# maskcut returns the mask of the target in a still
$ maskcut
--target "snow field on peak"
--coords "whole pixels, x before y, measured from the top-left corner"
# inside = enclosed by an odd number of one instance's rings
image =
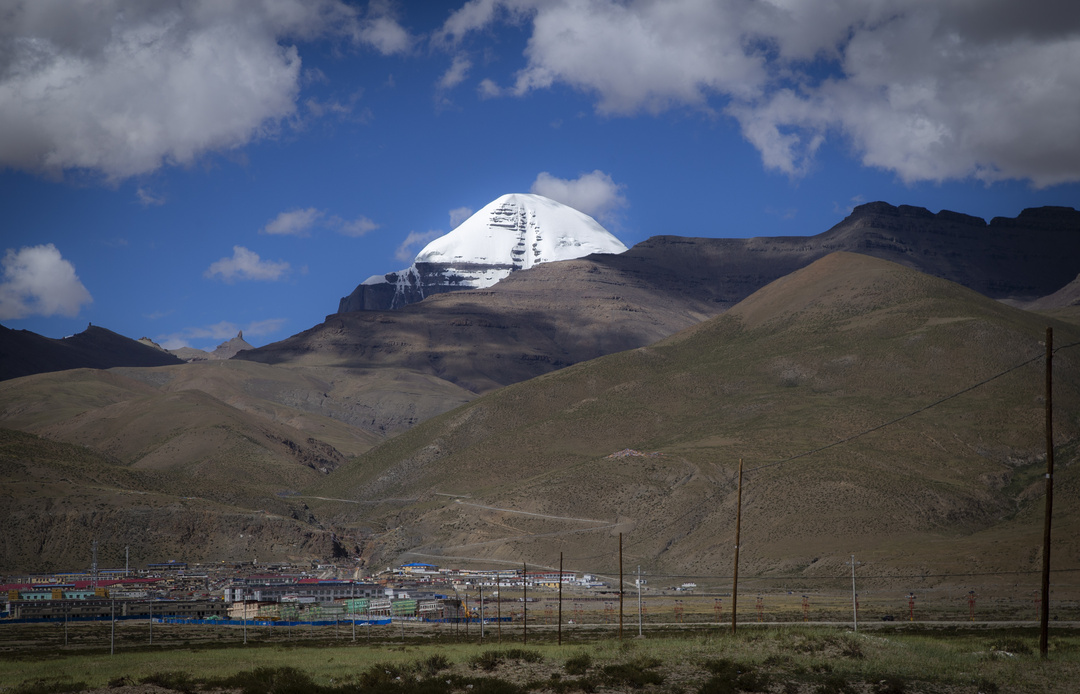
[[[627,247],[588,215],[544,197],[531,194],[508,194],[496,199],[474,214],[451,232],[431,242],[416,256],[415,263],[437,263],[451,266],[470,265],[500,266],[508,272],[482,273],[493,283],[513,270],[528,268],[540,263],[578,258],[593,253],[622,253]]]

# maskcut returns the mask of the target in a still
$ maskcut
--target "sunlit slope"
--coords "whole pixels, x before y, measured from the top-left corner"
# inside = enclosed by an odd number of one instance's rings
[[[629,560],[658,570],[694,572],[729,571],[735,512],[735,473],[740,457],[746,460],[742,559],[750,571],[834,572],[853,550],[893,567],[927,566],[956,559],[941,548],[963,540],[979,566],[1010,567],[1035,560],[1029,549],[1039,538],[1033,511],[1043,458],[1043,341],[1048,319],[998,303],[959,286],[879,259],[838,252],[763,288],[727,313],[652,346],[612,355],[507,387],[405,432],[337,470],[312,488],[312,494],[365,503],[311,502],[318,516],[351,526],[358,541],[368,541],[371,559],[418,555],[554,562],[562,550],[572,562],[611,556],[618,531],[626,535]],[[1075,347],[1057,354],[1056,421],[1062,495],[1077,497],[1073,467],[1080,414],[1080,355]],[[1033,359],[1030,364],[893,425],[858,436]],[[1058,345],[1080,341],[1077,327],[1054,323]],[[1071,544],[1080,527],[1070,515],[1058,537]],[[607,458],[627,448],[660,456]]]
[[[87,369],[43,374],[0,382],[0,425],[92,449],[120,466],[162,474],[160,491],[252,507],[262,507],[281,492],[303,487],[345,461],[348,456],[365,451],[382,437],[321,414],[259,396],[258,389],[288,391],[299,400],[317,390],[320,401],[328,387],[319,388],[290,371],[252,364],[223,362],[219,364],[193,364],[162,368],[104,371]]]

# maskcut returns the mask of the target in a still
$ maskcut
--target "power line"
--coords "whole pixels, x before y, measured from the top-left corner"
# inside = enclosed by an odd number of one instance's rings
[[[944,396],[925,406],[896,418],[871,427],[866,430],[807,451],[802,452],[785,459],[750,468],[746,473],[750,473],[808,457],[816,453],[849,443],[854,440],[881,430],[945,403],[962,395],[970,392],[1026,366],[1036,363],[1040,359],[1045,358],[1045,354],[1041,353],[1018,364],[954,393]],[[701,512],[701,507],[707,504],[693,506],[668,523],[669,528],[688,516]],[[1062,345],[1052,350],[1054,354],[1080,345],[1080,341]],[[628,546],[634,547],[647,543],[648,539],[644,539],[633,542]],[[690,577],[707,577],[705,576],[686,576]],[[711,496],[704,501],[711,500]]]
[[[895,575],[884,574],[876,575],[859,573],[859,579],[908,579],[943,578],[1014,575],[1035,575],[1040,574],[1041,570],[1030,570],[1018,571],[997,571],[985,572],[901,574]],[[740,576],[740,581],[820,581],[845,580],[849,578],[849,574],[829,576]],[[692,575],[684,574],[665,574],[653,573],[647,575],[652,579],[710,579],[717,578],[715,574]],[[1080,568],[1069,568],[1065,569],[1052,569],[1051,573],[1075,573],[1080,572]],[[607,574],[612,572],[598,570],[591,573],[602,574]]]
[[[941,398],[923,407],[834,442],[795,455],[781,460],[761,465],[746,471],[750,473],[791,462],[850,442],[869,434],[880,430],[927,411],[944,403],[972,391],[1028,365],[1045,358],[1045,354],[1040,354],[961,390]],[[1053,349],[1053,353],[1080,345],[1079,341]]]

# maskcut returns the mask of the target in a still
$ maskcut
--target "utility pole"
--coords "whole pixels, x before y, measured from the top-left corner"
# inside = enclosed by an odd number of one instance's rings
[[[558,636],[558,645],[562,646],[562,637],[561,633],[562,619],[562,602],[563,582],[564,578],[563,573],[563,552],[560,552],[559,573],[558,604],[558,626],[557,630]]]
[[[623,638],[623,618],[624,612],[623,608],[624,586],[623,563],[623,535],[621,532],[619,535],[619,635],[620,642]]]
[[[732,598],[732,634],[736,634],[737,622],[737,591],[741,520],[741,494],[743,471],[743,459],[740,458],[739,463],[736,524]]]
[[[1052,327],[1047,327],[1046,335],[1045,382],[1045,429],[1047,466],[1046,473],[1045,500],[1041,592],[1040,635],[1039,646],[1041,658],[1046,659],[1048,655],[1049,587],[1053,485],[1054,457],[1053,431],[1052,380],[1053,339]]]
[[[638,564],[637,570],[638,616],[639,638],[643,636],[642,631],[642,607],[641,584],[641,568]]]
[[[528,604],[527,597],[527,564],[523,561],[523,644],[527,644],[527,612],[528,610],[527,605]]]
[[[98,585],[97,549],[97,541],[95,538],[92,542],[92,564],[91,568],[92,580],[92,589],[96,592]]]
[[[855,571],[856,563],[854,554],[851,555],[852,579],[852,588],[853,610],[853,628],[855,633],[857,633],[857,612],[858,606],[855,579]]]

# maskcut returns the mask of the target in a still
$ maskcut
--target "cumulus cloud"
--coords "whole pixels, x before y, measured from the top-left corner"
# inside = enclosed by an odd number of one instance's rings
[[[416,42],[415,38],[399,24],[394,3],[390,0],[371,0],[366,11],[356,23],[350,23],[348,27],[355,41],[373,47],[384,55],[406,53],[412,50]]]
[[[478,84],[477,91],[480,98],[485,100],[487,99],[496,98],[502,95],[502,91],[498,84],[489,78],[485,78]]]
[[[3,279],[0,283],[0,319],[17,319],[35,315],[45,316],[60,315],[72,317],[78,314],[82,306],[92,302],[92,297],[76,275],[74,266],[62,257],[58,249],[52,243],[35,246],[23,247],[18,250],[8,249],[2,261]]]
[[[363,12],[340,0],[223,0],[163,3],[138,0],[100,0],[88,3],[47,0],[20,2],[0,2],[0,165],[57,176],[70,169],[89,170],[116,180],[152,171],[165,164],[189,164],[205,152],[233,149],[276,132],[285,120],[294,115],[301,81],[301,60],[295,42],[336,35],[384,53],[409,51],[413,42],[384,3],[373,3]]]
[[[284,235],[307,236],[311,228],[323,214],[320,210],[313,208],[296,209],[280,213],[264,227],[259,232],[272,235]]]
[[[984,180],[1029,179],[1036,187],[1080,180],[1080,16],[1079,4],[1056,0],[1032,5],[1006,0],[874,0],[629,0],[472,0],[446,20],[439,37],[454,51],[472,34],[503,20],[532,22],[523,66],[508,90],[481,81],[481,95],[518,94],[564,84],[595,96],[598,113],[614,116],[686,107],[733,116],[747,140],[760,150],[764,166],[797,177],[807,171],[820,147],[829,139],[843,141],[868,166],[894,171],[905,182],[974,178]]]
[[[455,228],[474,214],[474,210],[469,207],[463,206],[449,210],[449,218],[451,230]]]
[[[411,231],[395,252],[395,258],[400,261],[405,262],[413,260],[417,253],[416,249],[421,248],[431,241],[444,234],[439,230],[432,230],[422,233]]]
[[[359,237],[381,226],[368,217],[362,216],[349,220],[336,215],[329,216],[326,211],[315,208],[300,208],[280,213],[259,231],[264,234],[277,235],[308,236],[317,225],[334,231],[345,236]]]
[[[136,191],[136,196],[140,204],[145,207],[156,206],[162,205],[167,201],[163,195],[156,195],[151,191],[143,187],[139,187]]]
[[[615,183],[611,176],[599,170],[595,170],[571,180],[558,178],[547,172],[541,172],[531,186],[530,192],[553,199],[598,219],[610,218],[614,211],[626,205],[627,201],[621,193],[622,185]]]
[[[285,318],[275,318],[251,322],[245,325],[241,325],[228,321],[222,321],[211,325],[191,327],[178,332],[159,335],[153,339],[164,348],[173,350],[192,345],[193,342],[210,340],[214,342],[206,347],[211,349],[221,342],[232,338],[242,331],[245,337],[258,337],[271,334],[281,329],[286,323]]]
[[[233,246],[233,256],[221,258],[213,263],[204,273],[204,277],[211,278],[218,276],[224,281],[230,283],[241,280],[276,281],[285,277],[290,272],[290,264],[285,261],[274,262],[262,260],[258,254],[242,246]]]
[[[340,217],[335,216],[330,218],[328,225],[342,235],[353,237],[360,237],[376,229],[380,228],[380,225],[367,217],[362,215],[352,220],[346,220]]]
[[[464,81],[472,64],[470,60],[464,55],[459,55],[454,57],[451,65],[439,80],[438,87],[442,90],[450,90],[457,86]]]

